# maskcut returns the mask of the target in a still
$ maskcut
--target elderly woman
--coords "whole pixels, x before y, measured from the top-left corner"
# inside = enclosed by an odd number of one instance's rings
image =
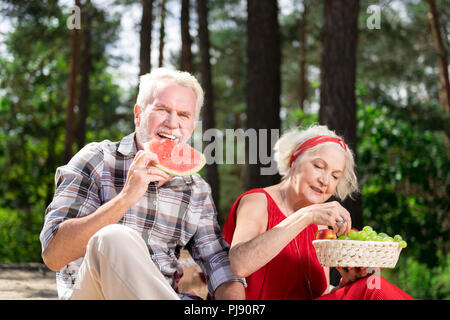
[[[294,129],[283,135],[275,145],[275,158],[282,181],[278,184],[267,187],[250,190],[239,197],[234,204],[226,221],[223,232],[225,238],[231,245],[229,257],[233,271],[239,277],[245,277],[247,282],[246,299],[329,299],[412,299],[409,295],[380,277],[372,280],[368,287],[367,268],[337,268],[342,277],[339,285],[331,293],[328,278],[329,270],[319,264],[312,242],[318,228],[332,227],[333,231],[339,235],[343,233],[347,234],[351,228],[351,220],[349,212],[337,202],[326,202],[332,195],[342,200],[356,192],[358,188],[355,172],[355,165],[352,152],[343,140],[325,126],[313,126],[306,130]]]

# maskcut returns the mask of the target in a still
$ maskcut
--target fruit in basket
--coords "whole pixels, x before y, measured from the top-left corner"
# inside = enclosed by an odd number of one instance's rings
[[[366,241],[367,236],[367,232],[363,230],[357,233],[359,234],[357,236],[358,240]]]
[[[348,240],[371,241],[376,241],[395,242],[399,243],[400,247],[406,248],[407,244],[400,235],[397,234],[393,237],[392,237],[385,233],[377,233],[373,228],[369,226],[365,226],[361,231],[353,228],[349,231],[348,235],[342,235],[337,239],[342,240]],[[322,239],[324,238],[319,238]]]
[[[332,234],[331,230],[321,230],[323,234],[316,233],[316,241],[313,242],[320,264],[324,266],[331,267],[341,266],[342,267],[369,267],[394,268],[398,259],[401,250],[407,246],[406,241],[398,234],[393,237],[385,233],[377,233],[371,226],[366,226],[360,231],[353,228],[347,234],[342,234],[335,241],[330,238]]]
[[[336,239],[336,233],[335,235],[331,229],[321,229],[323,230],[318,230],[316,233],[316,235],[315,239],[317,240],[332,239]]]
[[[387,237],[389,236],[385,233],[379,233],[378,236],[382,239],[386,237]]]
[[[358,229],[353,228],[349,231],[348,235],[343,234],[337,238],[336,233],[335,235],[331,229],[323,229],[316,232],[315,240],[330,240],[332,239],[343,240],[372,241],[397,242],[401,248],[407,248],[407,243],[401,236],[397,234],[393,237],[392,237],[385,233],[377,233],[373,228],[369,226],[365,226],[361,231],[356,230]]]
[[[357,240],[358,238],[358,231],[354,229],[352,229],[350,230],[348,235],[350,239],[348,240]]]

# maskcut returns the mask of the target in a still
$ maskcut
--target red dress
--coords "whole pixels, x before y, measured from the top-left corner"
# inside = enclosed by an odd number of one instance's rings
[[[327,282],[323,267],[319,263],[315,250],[312,244],[315,234],[318,229],[317,225],[310,225],[301,232],[276,256],[268,263],[246,278],[246,300],[274,300],[335,299],[413,299],[408,294],[390,283],[383,278],[378,276],[365,277],[340,289],[328,294],[321,296],[327,287]],[[267,231],[282,221],[285,217],[271,196],[262,188],[247,191],[238,198],[231,209],[224,226],[223,233],[225,240],[231,244],[236,224],[236,211],[241,198],[245,195],[251,193],[264,193],[267,199],[268,219]]]

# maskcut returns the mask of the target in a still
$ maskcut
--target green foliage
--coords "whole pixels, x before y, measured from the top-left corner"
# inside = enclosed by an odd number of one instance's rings
[[[46,6],[34,1],[25,3],[9,0],[2,8],[2,12],[14,25],[14,29],[5,36],[4,47],[5,54],[0,57],[0,191],[0,223],[1,241],[0,261],[15,262],[40,261],[40,248],[39,235],[43,220],[44,212],[53,195],[54,187],[54,175],[56,167],[62,164],[62,155],[64,151],[65,119],[70,47],[70,31],[66,26],[67,17],[62,11],[57,1],[48,1]],[[86,141],[105,139],[116,139],[129,130],[132,115],[118,123],[116,118],[123,94],[113,82],[113,78],[107,68],[114,59],[105,50],[106,46],[117,38],[118,17],[106,15],[102,10],[94,8],[92,12],[92,68],[90,80],[89,115],[87,121]]]
[[[318,114],[305,112],[298,108],[296,109],[292,109],[287,115],[283,124],[283,130],[291,128],[296,126],[307,127],[311,125],[319,123],[318,122]]]
[[[412,296],[417,299],[450,299],[450,254],[444,255],[440,252],[437,253],[438,261],[434,266],[430,267],[423,263],[418,262],[414,257],[409,256],[402,251],[400,258],[395,269],[386,269],[382,270],[382,274],[387,280],[401,288]]]
[[[0,208],[0,261],[10,263],[17,263],[33,261],[40,261],[41,245],[40,246],[39,236],[43,221],[43,215],[33,214],[33,210],[28,211],[26,216],[21,212],[17,210]]]
[[[242,1],[234,1],[214,0],[209,15],[210,27],[212,76],[214,91],[214,105],[216,116],[216,128],[238,128],[245,127],[245,105],[246,97],[245,93],[246,77],[247,72],[245,63],[246,57],[245,17],[242,11]]]
[[[358,114],[358,161],[363,203],[363,216],[367,224],[382,228],[392,234],[402,234],[408,242],[408,251],[417,258],[419,262],[432,266],[436,265],[438,249],[448,253],[449,237],[449,215],[450,209],[448,195],[450,188],[450,165],[448,137],[442,129],[423,126],[426,121],[416,122],[412,116],[419,108],[422,113],[435,114],[439,106],[432,105],[410,106],[407,113],[403,107],[392,105],[389,108],[382,104],[376,107],[359,105]],[[441,121],[448,123],[448,116],[441,114]]]
[[[219,217],[219,222],[222,227],[224,223],[233,204],[240,195],[244,192],[243,185],[243,176],[242,178],[243,170],[243,165],[235,165],[223,164],[218,166],[221,184],[220,193],[220,203],[218,207]]]
[[[281,67],[282,83],[282,88],[281,105],[289,113],[299,108],[299,83],[300,61],[300,27],[303,11],[303,1],[297,1],[298,4],[292,6],[289,11],[279,17],[281,43],[282,49],[282,63]],[[306,89],[305,110],[311,113],[315,113],[314,106],[319,104],[319,89],[318,82],[320,75],[321,51],[321,28],[323,17],[323,1],[305,1],[308,3],[305,38],[306,44],[306,55],[305,59],[306,75]],[[289,119],[285,119],[289,124]]]

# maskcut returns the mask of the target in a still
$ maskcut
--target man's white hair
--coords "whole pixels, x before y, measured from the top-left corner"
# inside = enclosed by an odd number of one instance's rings
[[[167,68],[156,68],[150,73],[140,76],[139,91],[136,102],[141,108],[145,108],[150,103],[155,96],[160,86],[166,83],[166,81],[172,81],[178,84],[192,89],[196,97],[196,103],[195,120],[198,120],[204,100],[204,95],[203,90],[195,77],[188,72],[169,69]]]
[[[282,135],[276,143],[274,147],[274,159],[277,163],[278,171],[283,180],[288,177],[291,172],[289,164],[292,155],[301,144],[314,137],[322,135],[333,137],[340,138],[334,131],[330,130],[325,126],[319,125],[313,125],[306,129],[298,128],[293,128]],[[301,158],[306,155],[317,151],[325,145],[336,145],[345,155],[346,167],[342,178],[337,185],[336,190],[334,194],[338,199],[343,200],[348,196],[352,199],[352,194],[358,191],[358,184],[355,172],[356,167],[353,154],[353,153],[347,144],[347,151],[346,151],[334,142],[325,142],[308,149],[295,160],[292,165],[294,165]]]

